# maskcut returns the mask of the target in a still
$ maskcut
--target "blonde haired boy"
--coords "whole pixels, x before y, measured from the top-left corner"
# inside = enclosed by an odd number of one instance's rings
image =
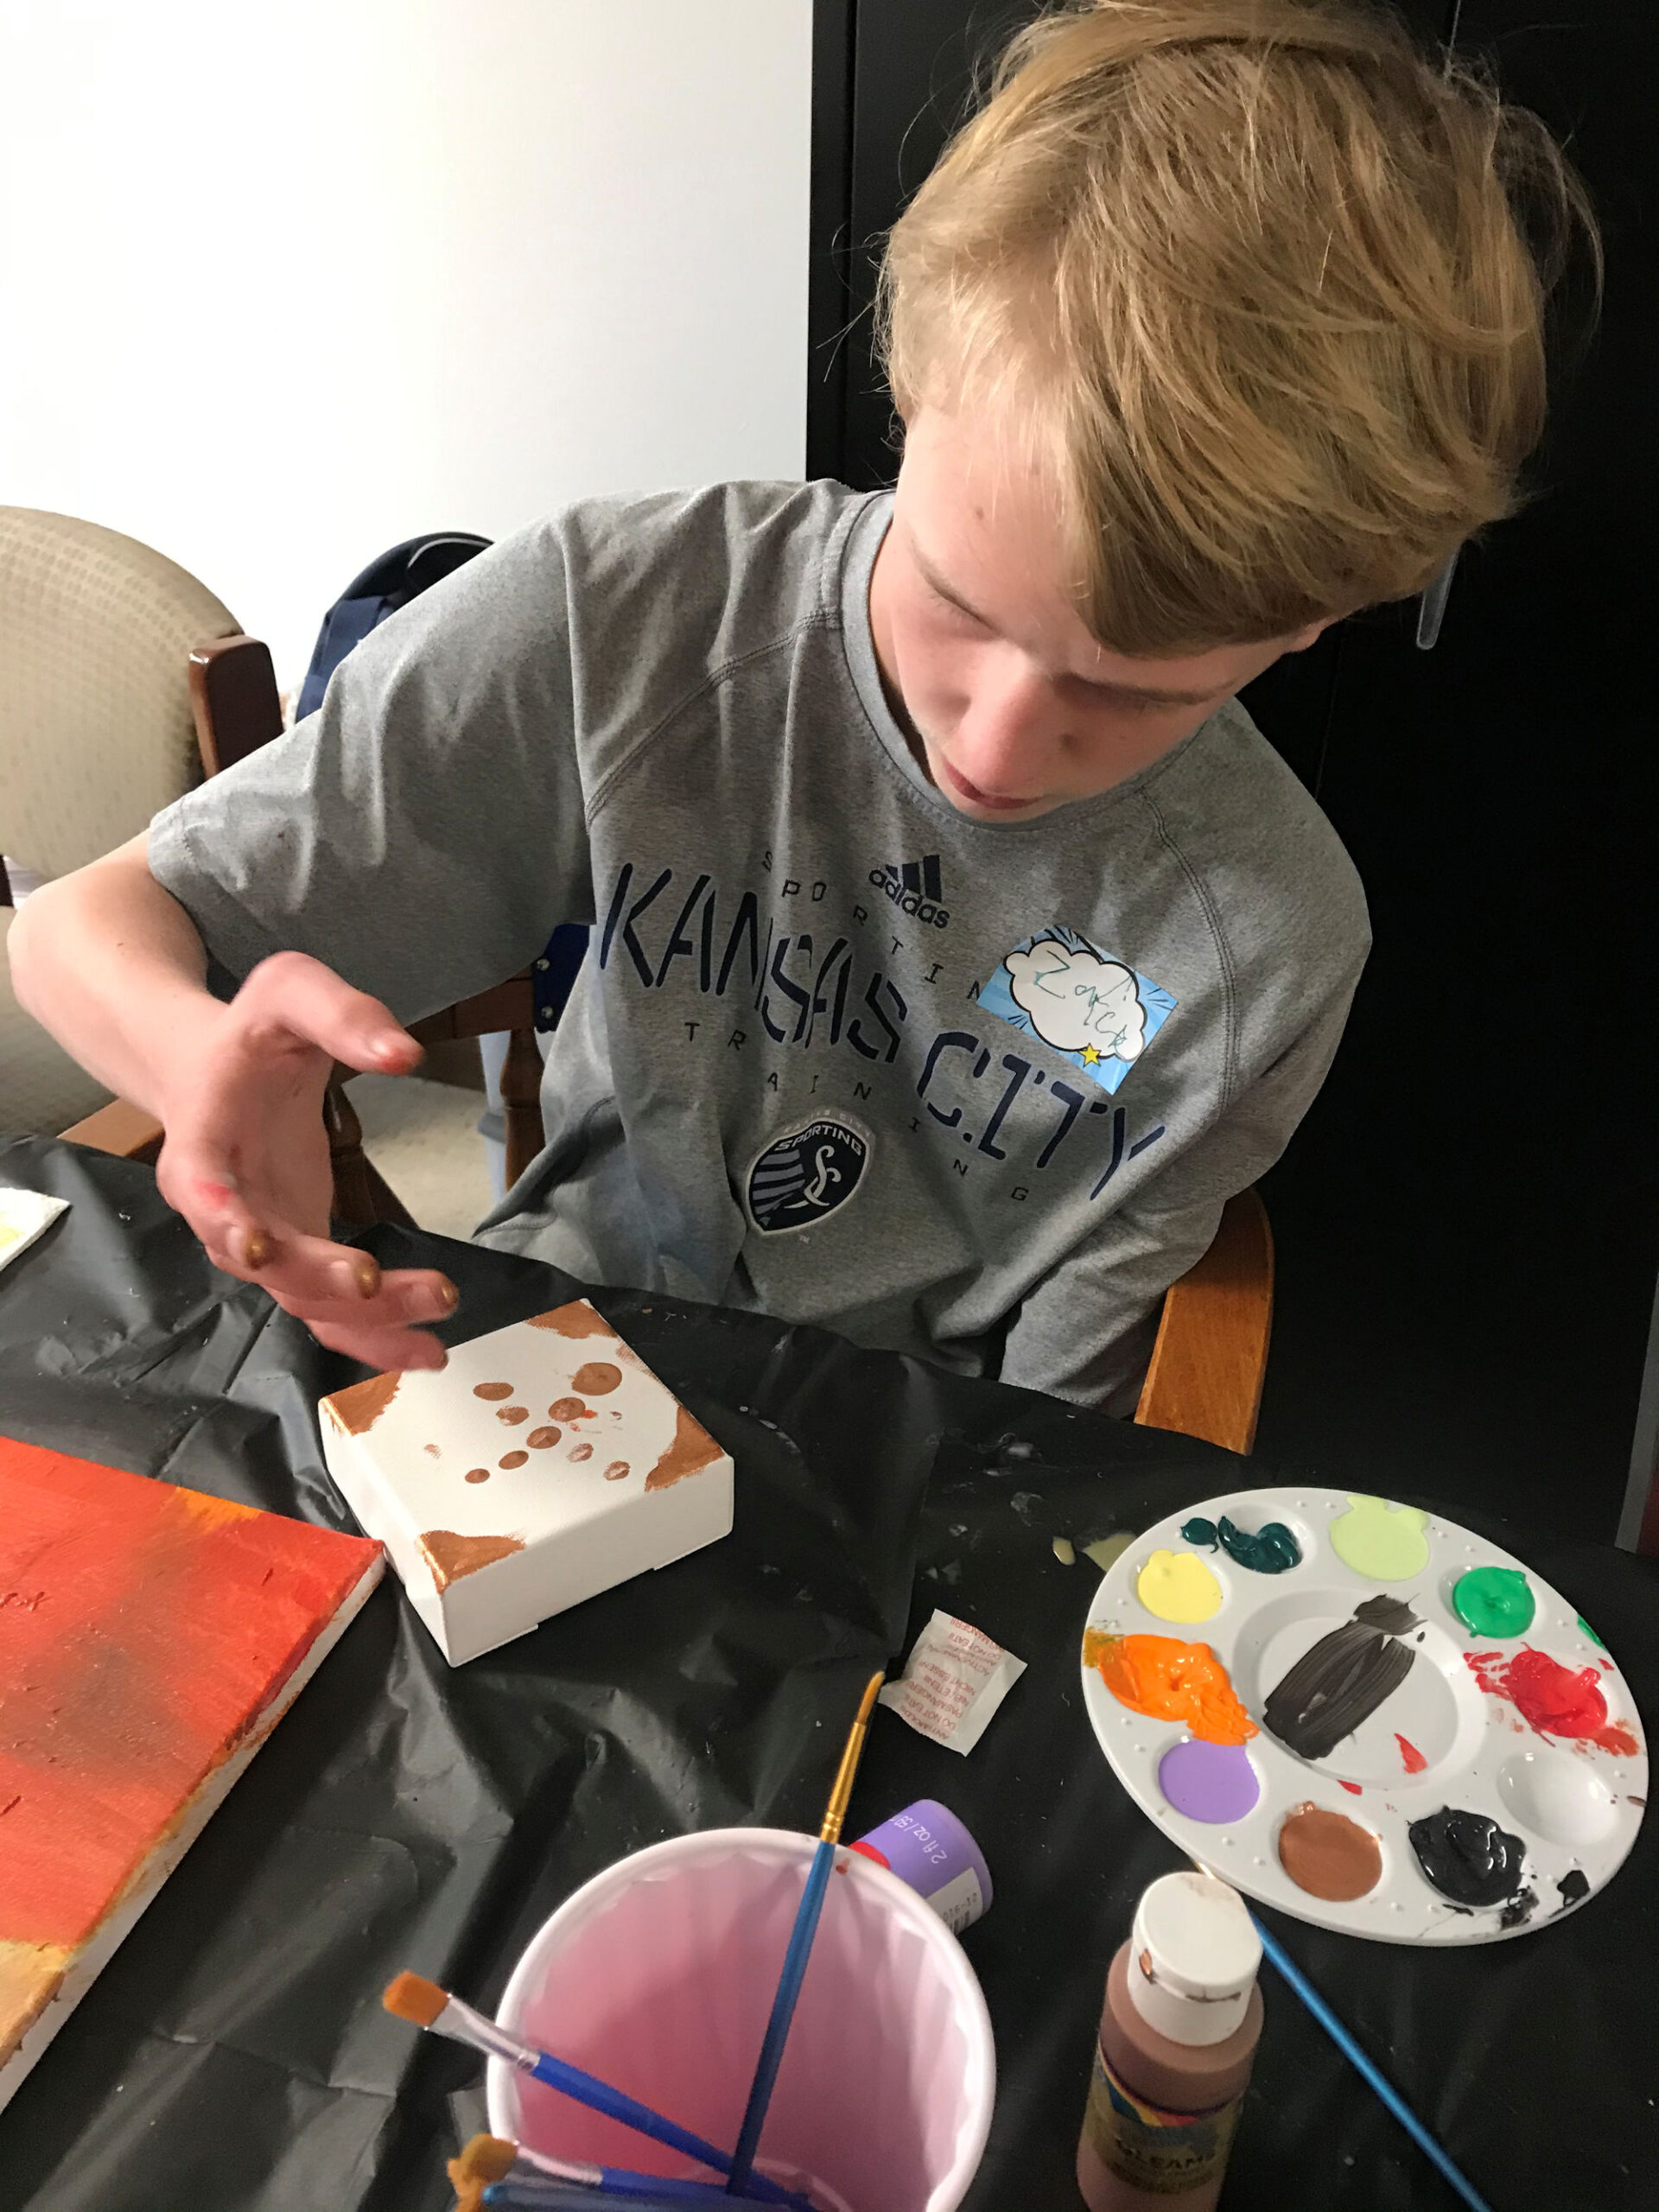
[[[1542,315],[1551,253],[1529,248],[1521,208],[1558,238],[1583,214],[1580,191],[1540,127],[1375,15],[1295,0],[1104,0],[1047,15],[1013,42],[991,93],[893,231],[883,274],[884,333],[906,446],[895,494],[755,483],[572,508],[496,547],[380,628],[342,664],[315,716],[157,817],[147,836],[33,898],[11,934],[20,995],[101,1078],[167,1124],[161,1186],[222,1267],[262,1281],[324,1342],[378,1366],[435,1363],[452,1288],[431,1272],[388,1273],[331,1242],[320,1098],[331,1062],[406,1071],[419,1055],[399,1026],[523,966],[562,919],[591,921],[594,944],[546,1071],[547,1149],[482,1234],[584,1277],[762,1311],[1088,1402],[1131,1403],[1160,1294],[1207,1246],[1224,1202],[1276,1159],[1328,1068],[1368,945],[1361,889],[1328,824],[1234,701],[1241,686],[1351,608],[1421,590],[1466,537],[1508,512],[1543,414]]]

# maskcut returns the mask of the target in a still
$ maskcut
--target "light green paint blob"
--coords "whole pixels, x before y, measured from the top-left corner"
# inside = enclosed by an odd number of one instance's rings
[[[1581,1616],[1576,1616],[1577,1624],[1586,1637],[1599,1648],[1605,1649],[1605,1641]]]
[[[1103,1573],[1108,1571],[1130,1546],[1134,1541],[1132,1532],[1117,1531],[1090,1542],[1082,1548],[1084,1554]]]
[[[1502,1639],[1522,1636],[1534,1622],[1536,1604],[1525,1574],[1518,1570],[1487,1567],[1470,1570],[1461,1576],[1452,1592],[1452,1605],[1459,1619],[1478,1636]]]
[[[1056,1535],[1052,1540],[1052,1549],[1055,1556],[1061,1564],[1069,1567],[1074,1563],[1077,1556],[1075,1548],[1070,1540],[1062,1535]]]
[[[1381,1498],[1362,1494],[1350,1494],[1350,1510],[1332,1521],[1330,1529],[1331,1544],[1339,1558],[1357,1573],[1382,1583],[1406,1580],[1419,1574],[1427,1564],[1429,1548],[1424,1529],[1427,1516],[1421,1510],[1389,1505]]]
[[[0,1250],[3,1250],[11,1245],[21,1241],[22,1233],[20,1230],[3,1221],[0,1221]]]

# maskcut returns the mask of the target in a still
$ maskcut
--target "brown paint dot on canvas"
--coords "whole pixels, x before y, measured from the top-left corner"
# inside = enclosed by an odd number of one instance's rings
[[[463,1478],[467,1483],[475,1484],[487,1481],[490,1478],[490,1470],[481,1467],[476,1467],[467,1471]]]
[[[629,1463],[623,1461],[617,1461],[610,1464],[605,1471],[605,1480],[609,1481],[617,1481],[626,1478],[630,1471]]]
[[[596,1362],[582,1365],[572,1377],[573,1390],[592,1396],[607,1394],[619,1387],[621,1378],[621,1369],[612,1363]]]
[[[590,1443],[582,1442],[577,1444],[573,1447],[569,1456],[572,1461],[584,1461],[592,1457],[594,1447]]]
[[[486,1382],[474,1387],[474,1395],[486,1401],[508,1400],[513,1394],[512,1386],[507,1382]]]
[[[497,1408],[497,1419],[506,1424],[516,1427],[530,1418],[529,1408],[524,1406],[513,1405]]]
[[[1382,1876],[1382,1856],[1377,1839],[1372,1833],[1348,1817],[1306,1802],[1293,1808],[1281,1827],[1277,1848],[1281,1861],[1291,1880],[1307,1893],[1327,1901],[1350,1901],[1369,1894]]]
[[[555,1401],[549,1408],[549,1419],[556,1422],[569,1422],[589,1417],[590,1410],[582,1399],[573,1396],[566,1396]]]
[[[529,1455],[526,1451],[516,1450],[508,1452],[503,1456],[499,1464],[503,1470],[512,1470],[526,1464]]]
[[[432,1443],[428,1443],[423,1448],[427,1454],[435,1457],[441,1456],[440,1447]]]
[[[557,1427],[542,1427],[530,1433],[526,1440],[528,1446],[533,1449],[543,1449],[551,1447],[560,1441],[562,1432]]]

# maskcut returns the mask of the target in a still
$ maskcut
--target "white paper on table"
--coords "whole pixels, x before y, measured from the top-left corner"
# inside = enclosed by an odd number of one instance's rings
[[[919,1732],[964,1755],[976,1745],[1009,1689],[1026,1669],[1026,1662],[1003,1649],[982,1631],[938,1609],[913,1645],[902,1679],[882,1688],[879,1698]]]
[[[25,1189],[0,1185],[0,1271],[33,1243],[69,1205],[64,1198]]]

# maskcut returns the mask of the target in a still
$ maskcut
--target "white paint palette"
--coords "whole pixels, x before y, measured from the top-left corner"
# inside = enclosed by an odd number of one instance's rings
[[[1507,1553],[1449,1521],[1359,1494],[1305,1486],[1233,1493],[1185,1508],[1144,1533],[1109,1569],[1090,1607],[1082,1669],[1086,1709],[1110,1765],[1140,1806],[1187,1854],[1248,1894],[1313,1923],[1387,1942],[1453,1945],[1495,1942],[1547,1923],[1603,1888],[1631,1849],[1646,1806],[1645,1732],[1613,1660],[1572,1605]]]

